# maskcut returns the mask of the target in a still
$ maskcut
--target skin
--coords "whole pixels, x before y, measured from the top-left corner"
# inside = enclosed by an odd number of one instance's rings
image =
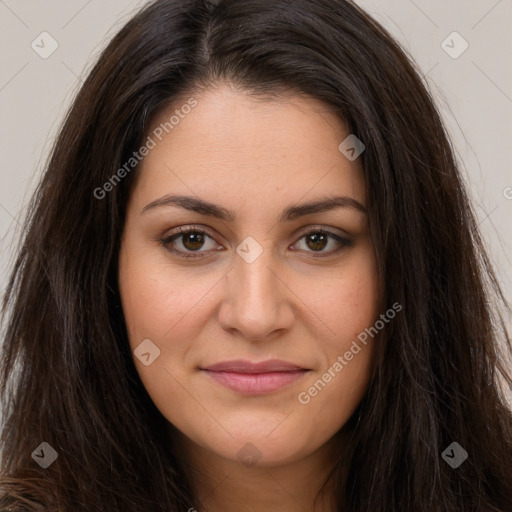
[[[305,96],[282,95],[276,100],[256,98],[225,83],[194,94],[197,104],[143,160],[128,205],[119,261],[119,284],[132,352],[144,339],[150,339],[160,350],[160,355],[147,367],[135,356],[136,369],[152,400],[169,423],[169,436],[179,448],[197,493],[199,511],[328,511],[334,506],[329,487],[314,508],[313,501],[333,461],[335,437],[360,402],[368,386],[374,362],[375,341],[369,343],[305,406],[297,400],[299,393],[306,391],[347,351],[360,332],[372,325],[381,312],[376,259],[366,213],[350,206],[312,214],[281,224],[277,220],[287,206],[335,196],[348,196],[365,206],[365,186],[359,159],[350,162],[337,148],[348,134],[344,125],[321,101]],[[248,397],[220,385],[199,368],[231,359],[265,360],[280,359],[310,370],[288,387],[264,394]],[[193,195],[235,212],[236,221],[221,220],[171,205],[162,205],[142,211],[150,203],[169,194]],[[204,256],[187,259],[171,253],[159,240],[167,238],[179,227],[202,227],[209,231],[202,244],[181,235],[168,244],[175,249]],[[263,252],[249,264],[235,250],[249,235],[259,244]],[[352,241],[346,248],[331,238],[320,244],[304,236],[322,227]],[[258,449],[254,461],[241,460],[248,442]],[[176,103],[155,120],[155,126],[168,119],[182,103]]]

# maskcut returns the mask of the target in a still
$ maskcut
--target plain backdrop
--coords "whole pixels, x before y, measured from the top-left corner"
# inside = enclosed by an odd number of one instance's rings
[[[473,199],[482,232],[508,299],[512,299],[511,255],[512,183],[511,163],[512,121],[512,48],[510,37],[512,22],[512,0],[358,0],[358,4],[367,10],[392,33],[414,58],[436,100],[454,144]],[[145,1],[131,0],[0,0],[0,110],[1,114],[0,131],[1,162],[0,173],[0,294],[5,288],[7,275],[15,253],[14,246],[26,205],[36,184],[63,116],[91,66],[113,35]],[[42,58],[33,47],[46,31],[59,47],[47,58]]]

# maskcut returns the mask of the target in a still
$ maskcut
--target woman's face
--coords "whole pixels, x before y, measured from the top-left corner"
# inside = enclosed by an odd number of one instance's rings
[[[365,188],[359,159],[351,161],[337,148],[348,135],[342,122],[322,102],[306,97],[282,97],[279,101],[261,100],[223,85],[196,95],[191,109],[178,103],[161,115],[153,129],[175,117],[164,129],[150,134],[155,144],[142,161],[128,207],[120,256],[119,283],[131,348],[140,378],[157,408],[194,446],[229,460],[269,466],[297,460],[318,451],[344,425],[364,395],[371,373],[375,342],[361,343],[357,337],[378,318],[380,304],[376,262],[365,206]],[[339,197],[338,206],[326,209],[304,206]]]

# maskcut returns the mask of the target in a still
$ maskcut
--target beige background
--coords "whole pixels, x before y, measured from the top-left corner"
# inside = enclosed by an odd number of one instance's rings
[[[459,155],[474,201],[481,227],[508,298],[512,299],[511,253],[512,181],[511,165],[512,49],[510,42],[510,28],[512,20],[512,0],[358,0],[358,4],[365,8],[390,30],[415,58],[435,96]],[[4,290],[8,268],[14,253],[12,244],[19,228],[19,221],[36,182],[61,119],[88,70],[108,41],[144,0],[0,0],[0,42],[2,65],[0,69],[0,138],[2,162],[0,169],[0,294]],[[454,59],[443,50],[440,43],[456,30],[470,46],[460,57]],[[30,46],[44,30],[58,42],[58,50],[44,60]],[[461,47],[461,39],[447,39],[454,52]]]

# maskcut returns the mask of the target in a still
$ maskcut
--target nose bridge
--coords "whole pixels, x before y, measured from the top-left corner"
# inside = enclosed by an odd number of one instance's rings
[[[225,309],[222,317],[225,328],[235,328],[240,331],[248,338],[263,338],[274,330],[288,327],[293,315],[287,302],[281,281],[270,242],[260,244],[253,237],[248,237],[237,248],[237,255],[228,279],[230,300],[224,305]]]
[[[259,310],[270,308],[277,299],[279,292],[277,289],[277,279],[275,275],[271,270],[275,265],[273,251],[269,241],[262,241],[261,244],[251,237],[247,237],[237,248],[237,253],[239,258],[235,265],[236,280],[239,284],[239,294],[237,297],[239,304],[249,308],[253,307],[261,309]]]
[[[240,290],[241,294],[246,296],[249,302],[255,302],[260,306],[276,299],[277,290],[276,289],[276,276],[271,270],[275,265],[272,260],[274,259],[271,248],[267,247],[253,260],[247,260],[242,257],[238,260],[235,266],[235,272],[237,276],[237,280],[240,284]],[[250,248],[251,253],[256,249]]]

